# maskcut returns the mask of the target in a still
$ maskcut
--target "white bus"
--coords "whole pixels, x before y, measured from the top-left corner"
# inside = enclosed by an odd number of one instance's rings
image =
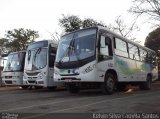
[[[108,30],[102,27],[92,27],[89,28],[78,30],[62,36],[58,46],[55,64],[54,80],[58,82],[65,82],[70,92],[74,93],[79,92],[80,88],[84,88],[90,86],[101,87],[103,93],[108,94],[112,94],[116,88],[123,88],[126,83],[136,84],[140,86],[141,89],[151,89],[151,82],[158,78],[157,70],[156,55],[154,51],[124,38],[119,35]]]
[[[23,85],[23,77],[24,67],[25,57],[26,51],[17,51],[19,52],[14,52],[9,54],[7,60],[7,62],[4,68],[3,69],[2,76],[2,80],[4,85],[17,85],[22,87],[23,88],[27,88],[27,86]]]
[[[42,41],[38,41],[33,43],[29,45],[26,52],[25,65],[24,71],[23,84],[26,85],[31,86],[35,86],[35,88],[39,88],[46,87],[51,89],[55,89],[58,84],[60,83],[54,83],[53,80],[54,64],[57,47],[57,44],[52,40],[44,40]]]

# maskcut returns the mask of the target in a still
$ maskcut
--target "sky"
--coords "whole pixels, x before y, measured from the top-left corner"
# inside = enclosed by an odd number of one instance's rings
[[[127,11],[130,7],[132,5],[131,0],[0,0],[0,37],[4,37],[5,31],[10,30],[12,30],[16,28],[25,28],[39,31],[40,37],[39,39],[49,39],[51,38],[51,34],[57,32],[61,35],[62,29],[58,23],[58,19],[62,18],[62,14],[67,15],[76,15],[83,19],[86,18],[92,18],[99,21],[103,21],[106,24],[112,24],[117,16],[122,15],[126,24],[130,24],[133,19],[133,15],[129,14]],[[141,41],[142,46],[143,44],[145,39],[149,32],[153,31],[152,30],[149,24],[148,24],[141,18],[138,22],[137,24],[140,29],[137,33],[133,33],[138,41]]]

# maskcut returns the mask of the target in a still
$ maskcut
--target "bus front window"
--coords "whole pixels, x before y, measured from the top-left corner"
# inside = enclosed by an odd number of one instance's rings
[[[24,56],[23,55],[25,54],[21,53],[13,53],[15,54],[10,54],[8,57],[6,66],[3,71],[18,71],[22,70],[22,61]]]
[[[96,29],[90,29],[88,30],[84,30],[76,32],[63,36],[60,42],[58,47],[56,59],[56,63],[62,63],[73,62],[80,61],[87,58],[91,57],[95,55],[95,49],[96,33]]]
[[[25,64],[26,62],[25,67],[26,65],[25,69],[28,70],[37,70],[43,68],[47,65],[47,48],[40,48],[36,49],[32,49],[28,50],[27,57],[26,55],[27,59],[26,57],[27,61],[26,60]]]

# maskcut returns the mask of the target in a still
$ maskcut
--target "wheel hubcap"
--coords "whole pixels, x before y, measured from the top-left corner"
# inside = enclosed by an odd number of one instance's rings
[[[112,78],[108,78],[107,83],[107,88],[111,91],[112,91],[114,86],[114,82]]]

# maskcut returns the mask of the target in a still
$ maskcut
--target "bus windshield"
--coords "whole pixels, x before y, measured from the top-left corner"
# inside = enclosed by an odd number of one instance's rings
[[[25,53],[23,52],[19,52],[21,53],[17,53],[9,54],[8,57],[7,61],[6,66],[5,66],[3,71],[5,72],[14,71],[19,71],[23,70],[23,65],[24,67],[23,61],[25,57]]]
[[[80,61],[87,58],[91,57],[95,55],[95,49],[96,33],[96,29],[88,29],[80,31],[79,31],[71,33],[62,37],[59,43],[58,49],[57,51],[56,62],[59,63],[64,63],[76,61]]]
[[[26,56],[25,69],[28,70],[38,70],[44,68],[47,64],[47,48],[38,48],[34,49],[29,49],[27,52]]]

